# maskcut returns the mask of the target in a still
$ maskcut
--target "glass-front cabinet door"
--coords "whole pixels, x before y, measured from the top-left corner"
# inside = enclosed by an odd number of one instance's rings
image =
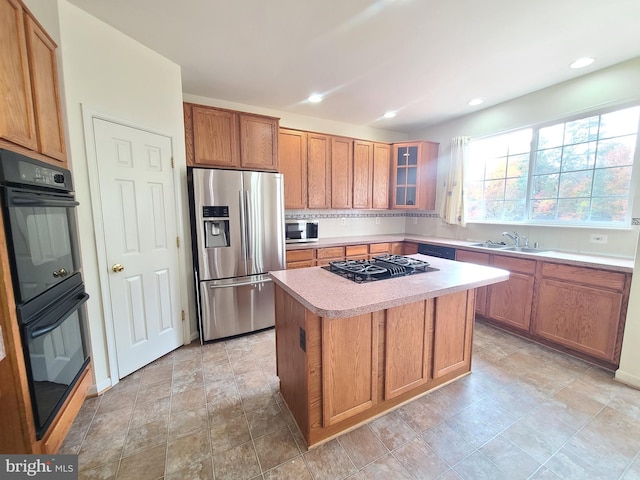
[[[395,178],[394,201],[394,207],[399,208],[417,208],[417,197],[419,173],[419,146],[415,145],[398,145],[395,149]]]

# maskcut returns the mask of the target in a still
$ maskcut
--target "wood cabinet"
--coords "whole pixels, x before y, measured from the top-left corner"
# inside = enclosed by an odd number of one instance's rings
[[[542,262],[535,314],[533,318],[531,332],[536,335],[568,348],[617,365],[619,361],[628,295],[628,284],[629,280],[625,274],[580,267]]]
[[[466,367],[471,361],[471,345],[474,314],[473,310],[474,296],[474,290],[468,290],[438,297],[436,301],[438,307],[435,312],[433,331],[433,378],[437,379]]]
[[[303,268],[315,266],[315,249],[301,249],[299,250],[290,250],[286,252],[286,269]]]
[[[492,255],[490,264],[495,267],[510,271],[510,276],[508,281],[493,285],[488,287],[488,300],[487,313],[488,317],[523,331],[529,331],[535,277],[536,261],[532,260],[499,255]]]
[[[365,260],[368,258],[369,250],[369,245],[349,245],[345,247],[345,257],[351,260]]]
[[[387,144],[374,143],[373,152],[373,167],[372,190],[372,209],[389,209],[390,166],[391,158],[391,146]]]
[[[284,184],[284,196],[285,208],[294,209],[303,209],[307,207],[307,133],[296,130],[291,130],[280,128],[278,145],[279,151],[279,171],[283,174]]]
[[[378,353],[378,326],[373,314],[369,313],[355,317],[324,319],[322,323],[322,388],[323,410],[323,426],[328,427],[371,408],[377,403]]]
[[[369,244],[369,257],[371,258],[377,255],[387,254],[391,254],[391,243],[378,243],[374,244]]]
[[[308,208],[327,209],[331,207],[331,137],[322,134],[308,133],[308,146],[307,167],[308,177]]]
[[[353,164],[353,139],[342,137],[331,137],[331,207],[337,209],[352,208]]]
[[[402,249],[402,255],[410,255],[417,254],[418,252],[419,245],[418,243],[410,242],[403,242]]]
[[[392,200],[392,208],[434,210],[437,178],[437,168],[438,144],[431,142],[413,142],[409,143],[393,144],[393,164],[392,171],[393,177]]]
[[[329,264],[329,262],[336,260],[341,260],[345,258],[345,247],[339,246],[341,247],[332,247],[318,248],[316,251],[316,262],[317,266],[324,266]]]
[[[390,253],[394,255],[404,255],[404,242],[392,242],[390,246]]]
[[[1,143],[2,147],[21,151],[19,147],[43,154],[36,158],[54,163],[52,159],[66,164],[66,153],[63,121],[55,52],[56,45],[19,0],[0,0],[0,42],[2,46],[1,56],[0,83],[2,94],[0,105],[0,138],[6,141]]]
[[[269,171],[278,171],[278,118],[251,114],[201,105],[184,103],[185,139],[187,158],[187,165],[224,168]]]
[[[353,143],[353,193],[352,204],[353,208],[362,209],[372,209],[373,184],[374,143],[356,140]]]
[[[488,266],[490,262],[489,259],[489,254],[485,253],[462,250],[456,250],[456,260],[469,263]],[[475,309],[476,313],[487,317],[487,293],[488,287],[480,287],[476,289],[475,298]]]

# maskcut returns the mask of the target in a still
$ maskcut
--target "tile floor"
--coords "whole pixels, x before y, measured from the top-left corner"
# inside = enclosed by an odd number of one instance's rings
[[[494,479],[640,479],[640,392],[613,381],[611,373],[483,324],[476,323],[472,374],[308,452],[279,396],[275,373],[274,334],[273,330],[202,347],[197,342],[177,350],[128,377],[105,394],[86,400],[60,452],[79,454],[80,479],[267,479]]]

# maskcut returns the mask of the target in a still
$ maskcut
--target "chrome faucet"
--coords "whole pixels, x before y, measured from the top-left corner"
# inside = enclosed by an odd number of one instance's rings
[[[516,247],[519,247],[520,237],[517,233],[518,232],[513,232],[513,234],[512,234],[508,232],[503,232],[502,235],[507,237],[511,239],[514,243],[515,248]]]

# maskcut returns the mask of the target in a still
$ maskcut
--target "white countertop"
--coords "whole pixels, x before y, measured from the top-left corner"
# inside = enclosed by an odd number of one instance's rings
[[[487,253],[495,253],[517,257],[521,257],[586,267],[600,268],[627,273],[633,273],[634,262],[632,259],[584,254],[552,250],[546,250],[534,253],[517,252],[470,246],[475,242],[436,237],[424,236],[409,234],[387,234],[385,235],[376,235],[345,237],[338,237],[322,239],[316,242],[293,244],[287,244],[287,250],[293,250],[309,248],[320,248],[361,244],[396,242],[405,241],[419,243],[427,243]]]

